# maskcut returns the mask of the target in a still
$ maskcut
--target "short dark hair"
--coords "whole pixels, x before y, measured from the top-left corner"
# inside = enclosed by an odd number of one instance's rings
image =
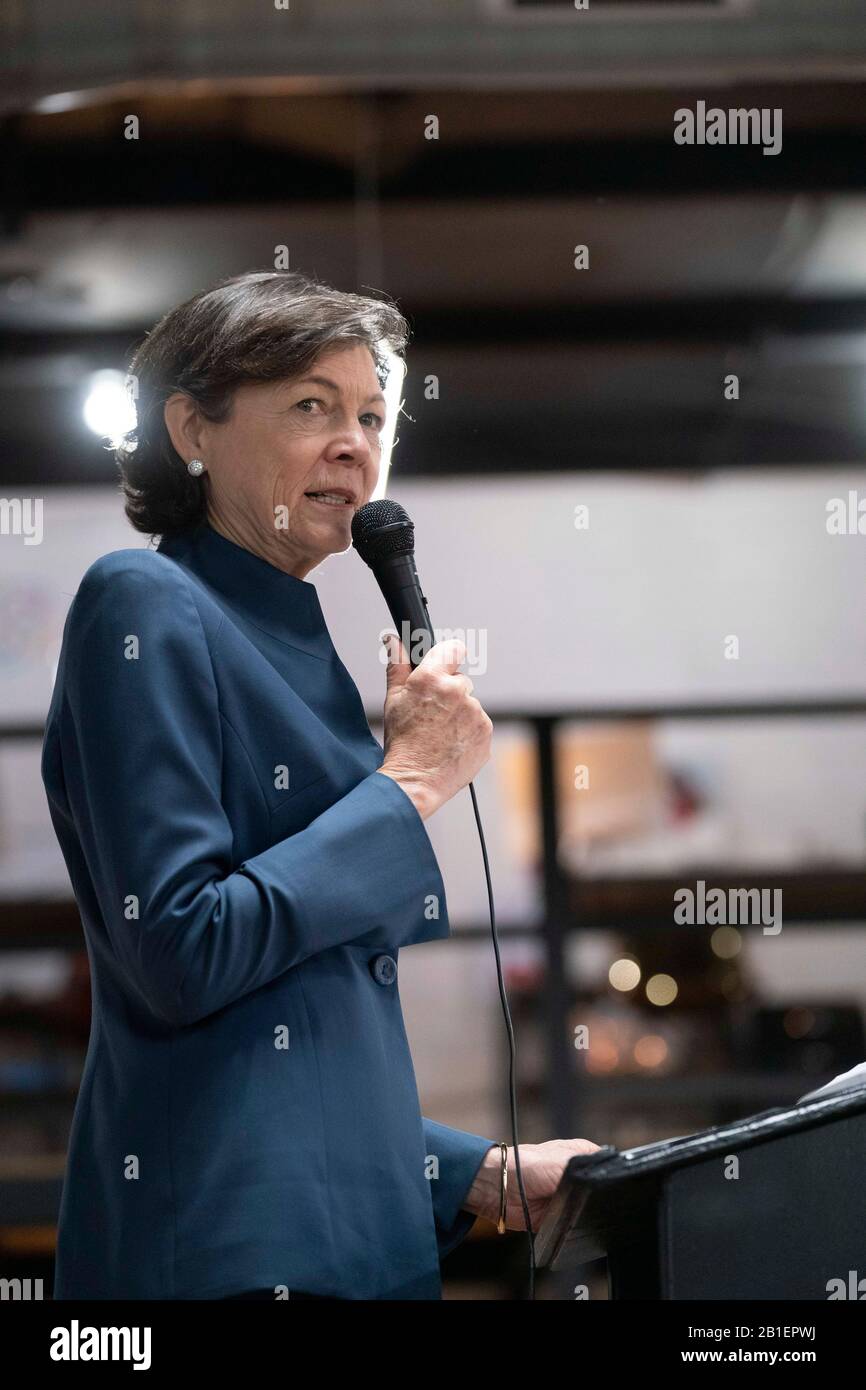
[[[206,515],[206,493],[200,480],[191,476],[173,446],[164,421],[164,402],[177,391],[191,396],[204,417],[218,424],[229,417],[234,391],[241,383],[279,380],[301,375],[322,352],[339,344],[364,343],[371,352],[380,386],[384,389],[388,374],[387,353],[403,354],[409,335],[408,323],[392,301],[343,292],[300,272],[250,272],[224,281],[171,309],[153,328],[131,356],[127,379],[135,395],[137,425],[114,445],[127,517],[134,528],[153,537],[172,534],[198,524]]]

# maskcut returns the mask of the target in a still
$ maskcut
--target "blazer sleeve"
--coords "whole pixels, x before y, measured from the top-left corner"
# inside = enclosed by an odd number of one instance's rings
[[[477,1218],[462,1207],[485,1155],[496,1142],[471,1133],[448,1127],[424,1117],[423,1122],[427,1157],[435,1156],[438,1161],[438,1177],[431,1178],[434,1219],[440,1260],[464,1240]]]
[[[113,950],[131,984],[156,1017],[173,1026],[193,1024],[267,983],[315,953],[360,938],[387,920],[397,945],[424,924],[428,894],[438,895],[441,912],[447,911],[443,881],[422,819],[408,795],[390,777],[375,771],[300,831],[235,866],[232,828],[221,803],[221,723],[215,677],[199,612],[187,580],[159,557],[144,551],[109,571],[98,561],[86,574],[68,615],[64,638],[63,707],[59,715],[64,793],[81,845]]]

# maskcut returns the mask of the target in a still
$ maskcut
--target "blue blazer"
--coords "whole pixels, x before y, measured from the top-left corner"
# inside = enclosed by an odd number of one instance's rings
[[[92,1028],[71,1134],[58,1231],[55,1298],[208,1299],[271,1285],[349,1299],[440,1299],[440,1258],[465,1237],[475,1218],[460,1208],[492,1140],[422,1118],[396,981],[400,947],[449,936],[444,885],[423,821],[405,791],[378,770],[385,754],[367,724],[358,690],[334,649],[313,584],[284,573],[204,524],[149,549],[124,549],[99,558],[86,572],[70,609],[44,737],[41,774],[81,915],[92,974]]]

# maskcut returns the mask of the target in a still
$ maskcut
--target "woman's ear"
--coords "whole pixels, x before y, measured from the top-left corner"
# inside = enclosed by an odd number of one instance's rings
[[[163,411],[166,428],[174,448],[180,458],[186,462],[199,455],[201,444],[202,421],[193,398],[182,392],[175,392],[166,400]]]

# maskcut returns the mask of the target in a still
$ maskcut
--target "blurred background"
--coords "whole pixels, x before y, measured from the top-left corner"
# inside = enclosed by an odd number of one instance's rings
[[[866,469],[866,15],[855,0],[592,0],[588,8],[526,0],[292,0],[288,3],[51,3],[0,5],[3,211],[0,270],[0,1245],[3,1275],[44,1276],[48,1292],[65,1148],[89,1032],[89,960],[39,774],[41,738],[66,611],[85,568],[105,551],[148,543],[125,522],[114,464],[103,440],[132,347],[167,308],[227,275],[278,266],[397,299],[414,330],[389,490],[415,520],[419,569],[435,626],[466,636],[475,691],[495,721],[493,757],[476,782],[491,864],[506,981],[516,1028],[521,1141],[580,1136],[626,1148],[784,1104],[866,1058]],[[425,1115],[509,1141],[507,1043],[496,984],[482,860],[468,793],[427,823],[446,881],[452,938],[401,955],[401,989]],[[376,637],[388,618],[373,578],[349,552],[313,573],[330,629],[380,739],[384,680]],[[481,1222],[445,1264],[447,1298],[513,1298],[526,1272],[526,1241]],[[782,926],[674,923],[674,893],[699,884],[781,893]],[[781,113],[782,146],[675,143],[675,111],[700,104]],[[581,1272],[595,1297],[606,1297],[603,1260]],[[570,1297],[560,1278],[546,1275],[539,1296]]]

